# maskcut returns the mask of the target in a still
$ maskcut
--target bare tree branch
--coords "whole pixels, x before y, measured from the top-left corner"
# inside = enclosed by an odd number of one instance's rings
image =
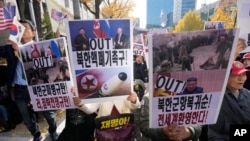
[[[95,12],[88,6],[86,2],[83,2],[84,6],[86,7],[88,11],[94,15],[95,15]]]

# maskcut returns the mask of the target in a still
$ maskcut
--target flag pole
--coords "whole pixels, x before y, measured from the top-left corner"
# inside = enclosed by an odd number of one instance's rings
[[[36,24],[37,26],[34,13],[33,4],[33,0],[29,0],[29,8],[32,21],[34,23],[35,27],[37,27]],[[36,28],[36,32],[35,39],[37,41],[39,41],[38,32]]]

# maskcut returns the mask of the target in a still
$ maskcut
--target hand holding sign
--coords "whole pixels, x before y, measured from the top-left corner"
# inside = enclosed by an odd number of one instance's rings
[[[73,101],[75,105],[75,106],[80,107],[84,106],[83,105],[81,102],[81,99],[77,96],[78,97],[73,97]]]
[[[187,126],[177,126],[177,123],[176,122],[172,123],[170,126],[163,128],[163,130],[164,134],[169,137],[169,139],[173,140],[180,141],[184,140],[190,137],[191,137],[192,133],[191,135],[191,132]]]
[[[135,92],[131,92],[129,96],[128,94],[127,100],[134,104],[137,102],[137,94]]]

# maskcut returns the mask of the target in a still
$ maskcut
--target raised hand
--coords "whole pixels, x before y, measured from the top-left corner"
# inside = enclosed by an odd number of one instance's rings
[[[135,92],[131,92],[129,96],[128,95],[127,100],[134,104],[136,103],[137,99],[137,94]]]

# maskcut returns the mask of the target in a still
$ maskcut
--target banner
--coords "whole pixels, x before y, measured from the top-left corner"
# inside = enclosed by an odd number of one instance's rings
[[[96,139],[101,141],[103,140],[122,141],[133,141],[135,138],[135,127],[133,123],[134,123],[134,115],[132,114],[117,114],[119,115],[114,115],[96,118],[95,122],[96,130]]]
[[[237,2],[237,24],[236,24],[239,29],[240,27],[240,35],[243,34],[249,34],[250,32],[249,26],[250,20],[250,13],[249,15],[250,9],[250,1],[246,0],[240,0],[238,1]]]
[[[82,20],[68,21],[67,23],[69,46],[71,65],[72,63],[73,77],[74,83],[76,87],[76,92],[79,96],[85,103],[92,102],[97,102],[99,101],[124,99],[126,95],[130,94],[132,87],[133,68],[132,64],[133,60],[131,40],[132,34],[131,21],[127,19],[118,20],[114,19],[110,20]]]
[[[175,121],[178,125],[214,124],[216,122],[222,101],[228,77],[233,59],[233,57],[238,35],[238,29],[221,29],[219,30],[211,30],[180,33],[158,34],[149,35],[149,43],[150,49],[149,53],[150,57],[149,69],[150,109],[150,128],[161,128],[169,125]]]
[[[96,129],[103,129],[101,130],[105,129],[116,128],[128,125],[129,124],[134,124],[134,115],[132,114],[116,114],[118,115],[113,115],[109,116],[99,117],[95,119],[95,125]]]
[[[31,99],[32,104],[35,111],[55,110],[60,109],[67,108],[65,109],[71,108],[75,108],[72,97],[71,89],[73,85],[71,79],[72,79],[70,70],[71,71],[68,59],[66,40],[63,38],[56,38],[58,39],[53,39],[39,42],[35,42],[30,44],[21,46],[20,49],[20,53],[22,57],[23,64],[23,68],[25,73],[25,77],[28,83],[28,89]]]

